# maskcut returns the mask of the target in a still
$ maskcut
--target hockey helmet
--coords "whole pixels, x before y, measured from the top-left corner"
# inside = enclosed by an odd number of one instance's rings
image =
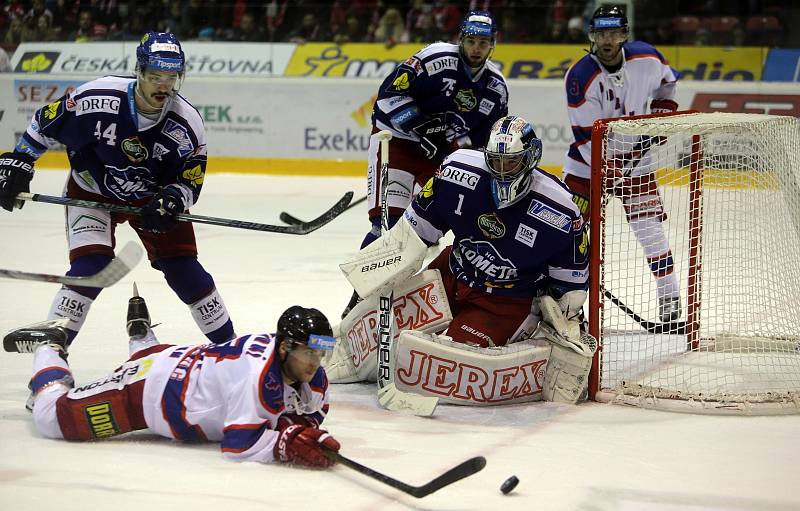
[[[538,164],[542,156],[542,142],[536,135],[532,125],[522,117],[510,115],[498,120],[492,127],[484,153],[486,165],[492,178],[492,191],[496,206],[501,208],[512,204],[524,196],[532,169]]]
[[[142,38],[136,50],[137,67],[137,71],[141,72],[147,69],[165,72],[176,72],[183,75],[185,68],[185,56],[180,43],[175,35],[171,33],[157,32],[148,32]]]
[[[589,30],[588,34],[590,42],[594,45],[599,33],[605,31],[609,32],[613,31],[619,35],[619,43],[620,45],[627,40],[629,27],[627,18],[624,11],[621,7],[614,5],[603,5],[596,9],[589,23]]]
[[[490,38],[494,42],[496,37],[497,29],[496,23],[492,15],[487,11],[474,10],[467,13],[461,24],[460,31],[460,39],[466,36],[470,36]]]
[[[298,305],[294,305],[285,310],[280,317],[277,325],[276,340],[278,344],[287,343],[287,347],[291,350],[295,345],[303,345],[311,349],[329,351],[334,348],[335,340],[329,320],[322,312],[314,308],[305,308]]]

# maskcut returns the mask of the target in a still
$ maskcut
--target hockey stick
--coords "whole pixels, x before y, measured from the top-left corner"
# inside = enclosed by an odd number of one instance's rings
[[[686,335],[686,321],[674,321],[662,323],[651,322],[644,319],[628,307],[619,299],[606,289],[603,294],[641,326],[650,333],[655,334],[663,334]]]
[[[97,273],[89,276],[68,276],[34,273],[12,270],[0,269],[0,277],[5,278],[46,282],[57,283],[69,286],[76,286],[98,288],[109,287],[118,281],[130,271],[141,259],[144,251],[141,247],[133,242],[128,242],[116,255],[107,266]]]
[[[299,225],[305,223],[304,221],[286,212],[281,212],[279,216],[279,220],[289,225]],[[360,204],[364,202],[368,199],[368,196],[364,196],[349,204],[347,207],[342,210],[342,213],[347,211]]]
[[[403,411],[422,416],[429,416],[433,415],[439,399],[431,396],[423,396],[398,390],[393,382],[391,359],[392,355],[391,348],[395,332],[393,289],[387,294],[380,294],[378,299],[377,350],[378,363],[377,372],[378,402],[383,408],[394,411]],[[381,168],[380,172],[382,213],[381,220],[381,235],[385,234],[389,230],[388,195],[387,191],[389,180],[388,171],[389,141],[392,137],[391,131],[384,130],[377,133],[380,147]]]
[[[177,220],[267,232],[285,234],[304,235],[314,231],[325,225],[342,213],[346,209],[352,198],[354,192],[348,192],[327,211],[313,220],[296,225],[284,226],[257,223],[246,221],[182,213],[177,215]],[[141,215],[142,208],[131,206],[61,197],[50,196],[39,194],[21,193],[17,195],[17,200],[40,202],[68,206],[84,207],[134,215]]]
[[[482,456],[471,458],[452,468],[422,486],[413,486],[378,472],[336,452],[330,451],[325,451],[325,455],[329,458],[360,473],[401,491],[416,498],[422,498],[460,480],[470,476],[482,470],[486,464],[486,459]]]

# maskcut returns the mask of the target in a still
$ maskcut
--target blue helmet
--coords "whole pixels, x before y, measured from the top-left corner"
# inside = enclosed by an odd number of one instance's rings
[[[494,42],[497,32],[497,25],[492,15],[486,11],[475,10],[467,13],[461,24],[460,31],[460,37],[471,36],[491,38]]]
[[[143,71],[147,69],[159,71],[183,73],[185,68],[185,57],[179,41],[175,35],[171,33],[157,32],[148,32],[142,38],[136,50],[137,67],[137,71]]]

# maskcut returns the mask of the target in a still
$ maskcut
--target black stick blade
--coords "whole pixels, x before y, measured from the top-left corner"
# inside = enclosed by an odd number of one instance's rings
[[[478,456],[465,461],[424,485],[413,489],[411,495],[417,498],[421,498],[437,491],[442,488],[474,474],[482,470],[486,465],[486,459],[482,456]]]

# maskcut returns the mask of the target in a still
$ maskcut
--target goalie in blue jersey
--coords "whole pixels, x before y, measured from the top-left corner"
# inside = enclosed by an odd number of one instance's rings
[[[207,158],[206,138],[202,118],[190,102],[178,93],[185,73],[185,55],[174,34],[150,32],[143,37],[136,51],[136,77],[108,76],[86,83],[37,111],[14,149],[0,156],[0,206],[10,211],[23,203],[15,199],[18,193],[27,192],[34,173],[34,162],[50,147],[59,143],[66,146],[70,167],[64,195],[70,198],[143,207],[143,215],[137,216],[74,206],[66,206],[66,222],[70,264],[69,276],[92,275],[103,269],[114,257],[116,225],[128,222],[144,244],[152,266],[162,272],[169,286],[188,307],[198,326],[211,342],[222,342],[234,337],[233,324],[212,277],[198,261],[194,230],[190,222],[177,222],[177,215],[186,211],[198,201],[203,184]],[[70,318],[66,329],[70,343],[77,335],[100,288],[64,286],[55,296],[47,319]]]

